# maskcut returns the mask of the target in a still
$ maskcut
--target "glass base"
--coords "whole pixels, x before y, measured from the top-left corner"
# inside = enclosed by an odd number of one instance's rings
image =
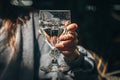
[[[69,70],[69,67],[64,65],[59,65],[57,61],[57,59],[53,59],[51,63],[47,68],[41,67],[40,69],[45,72],[59,72],[57,71],[61,72],[64,72]]]
[[[64,72],[69,70],[70,69],[66,66],[50,66],[52,67],[49,66],[48,68],[42,67],[40,69],[41,71],[48,72]]]

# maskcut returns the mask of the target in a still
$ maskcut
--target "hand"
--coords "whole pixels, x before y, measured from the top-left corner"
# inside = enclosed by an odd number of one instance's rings
[[[77,50],[76,45],[78,44],[77,33],[75,31],[77,28],[78,27],[77,24],[73,23],[67,26],[68,34],[62,34],[59,38],[59,43],[56,44],[55,47],[62,52],[66,59],[70,61],[74,60],[75,59],[79,56],[79,54]]]

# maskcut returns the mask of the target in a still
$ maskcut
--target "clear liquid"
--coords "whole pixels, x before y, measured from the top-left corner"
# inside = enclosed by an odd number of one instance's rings
[[[51,37],[55,36],[58,37],[63,33],[64,29],[62,28],[58,28],[54,29],[50,28],[45,28],[43,29],[46,33],[47,34]]]

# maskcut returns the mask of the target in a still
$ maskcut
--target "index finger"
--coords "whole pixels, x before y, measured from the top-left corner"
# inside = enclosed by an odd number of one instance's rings
[[[69,25],[68,24],[67,29],[69,31],[75,31],[78,27],[79,26],[75,23],[73,23]]]

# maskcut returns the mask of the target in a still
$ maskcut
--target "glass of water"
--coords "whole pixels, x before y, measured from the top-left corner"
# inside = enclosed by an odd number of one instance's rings
[[[40,30],[43,36],[45,41],[48,43],[51,48],[51,52],[50,55],[52,59],[51,63],[49,64],[51,65],[49,65],[47,70],[51,72],[52,71],[58,71],[63,70],[63,71],[68,69],[67,66],[61,65],[58,64],[58,62],[57,58],[59,57],[60,53],[60,51],[59,50],[55,48],[55,44],[60,42],[58,38],[63,34],[65,34],[63,35],[67,34],[68,30],[67,32],[66,26],[69,25],[70,21],[71,23],[71,15],[70,10],[40,10],[39,13],[39,22]]]

